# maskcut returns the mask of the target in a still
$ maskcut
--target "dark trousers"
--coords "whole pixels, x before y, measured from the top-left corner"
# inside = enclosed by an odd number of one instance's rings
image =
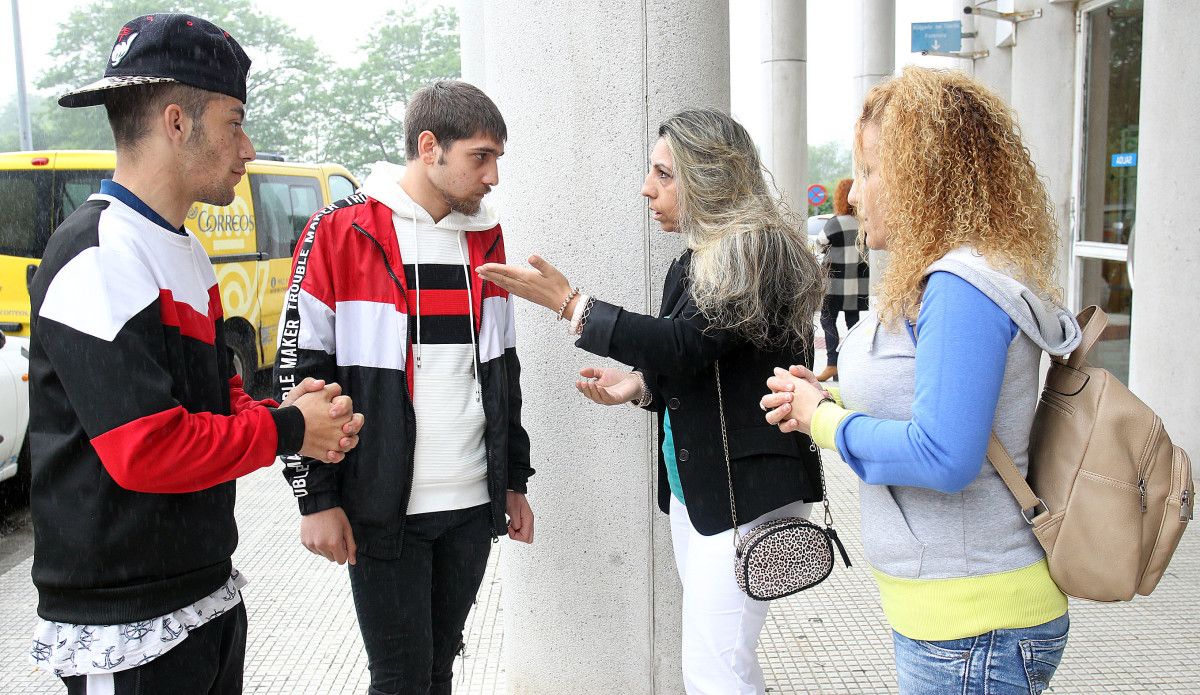
[[[843,311],[839,307],[844,299],[840,297],[826,296],[822,304],[820,320],[825,337],[828,366],[836,367],[838,362],[838,348],[840,341],[837,325],[838,312]],[[846,324],[848,329],[856,324],[859,319],[860,311],[844,311]]]
[[[164,693],[175,695],[241,695],[247,628],[247,617],[244,604],[239,605],[193,631],[175,647],[144,665],[112,674],[63,677],[69,695],[86,695],[97,690],[122,695],[156,695]],[[111,685],[96,681],[111,679]]]
[[[354,601],[367,655],[371,678],[368,695],[451,695],[453,660],[462,648],[463,627],[484,575],[492,542],[490,505],[407,516],[401,558],[389,561],[358,554],[357,564],[349,567]]]

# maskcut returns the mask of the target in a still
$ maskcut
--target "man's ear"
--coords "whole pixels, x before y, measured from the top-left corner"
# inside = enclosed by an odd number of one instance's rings
[[[431,166],[436,163],[440,155],[440,147],[436,136],[430,131],[426,130],[421,132],[418,137],[418,156],[424,165]]]
[[[158,124],[166,138],[173,144],[182,145],[186,140],[194,126],[192,121],[178,104],[173,103],[166,106],[159,115]]]

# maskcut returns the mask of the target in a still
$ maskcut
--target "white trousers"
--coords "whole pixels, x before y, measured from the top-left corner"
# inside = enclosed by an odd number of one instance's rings
[[[735,579],[733,529],[710,537],[701,535],[692,526],[685,507],[672,495],[670,510],[673,546],[677,567],[683,587],[682,644],[682,666],[687,695],[762,695],[766,690],[756,652],[757,643],[770,603],[752,600],[740,590]],[[739,526],[738,531],[741,536],[761,523],[788,516],[808,517],[811,504],[796,502],[780,508]]]

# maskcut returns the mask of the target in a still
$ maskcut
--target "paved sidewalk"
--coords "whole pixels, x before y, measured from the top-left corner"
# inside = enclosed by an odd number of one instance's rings
[[[298,545],[298,515],[277,470],[271,468],[252,475],[239,483],[238,518],[243,538],[234,562],[251,580],[245,592],[250,622],[246,677],[246,693],[292,694],[363,693],[366,689],[366,668],[345,570],[309,554]],[[856,564],[849,571],[839,565],[830,579],[816,589],[773,604],[760,649],[771,693],[893,693],[890,635],[876,601],[875,587],[861,559],[854,482],[845,467],[826,453],[836,524]],[[1200,638],[1192,618],[1200,602],[1200,531],[1189,532],[1155,595],[1122,605],[1072,604],[1072,639],[1051,693],[1200,693]],[[65,693],[58,680],[27,665],[25,658],[36,599],[29,577],[31,559],[24,559],[0,576],[0,691],[7,693]],[[497,559],[507,542],[497,544],[476,607],[468,620],[465,656],[456,668],[456,693],[487,694],[508,692],[502,662],[501,578],[496,575]],[[570,684],[563,684],[562,694],[571,694]]]

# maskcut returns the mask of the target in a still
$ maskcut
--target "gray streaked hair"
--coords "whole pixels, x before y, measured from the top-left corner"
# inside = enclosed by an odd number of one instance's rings
[[[800,230],[802,221],[778,198],[749,133],[731,117],[713,108],[682,111],[666,120],[658,129],[673,157],[679,204],[679,228],[693,252],[690,274],[690,290],[699,310],[715,329],[733,330],[759,347],[798,346],[805,350],[811,346],[813,320],[825,291],[824,275]]]

